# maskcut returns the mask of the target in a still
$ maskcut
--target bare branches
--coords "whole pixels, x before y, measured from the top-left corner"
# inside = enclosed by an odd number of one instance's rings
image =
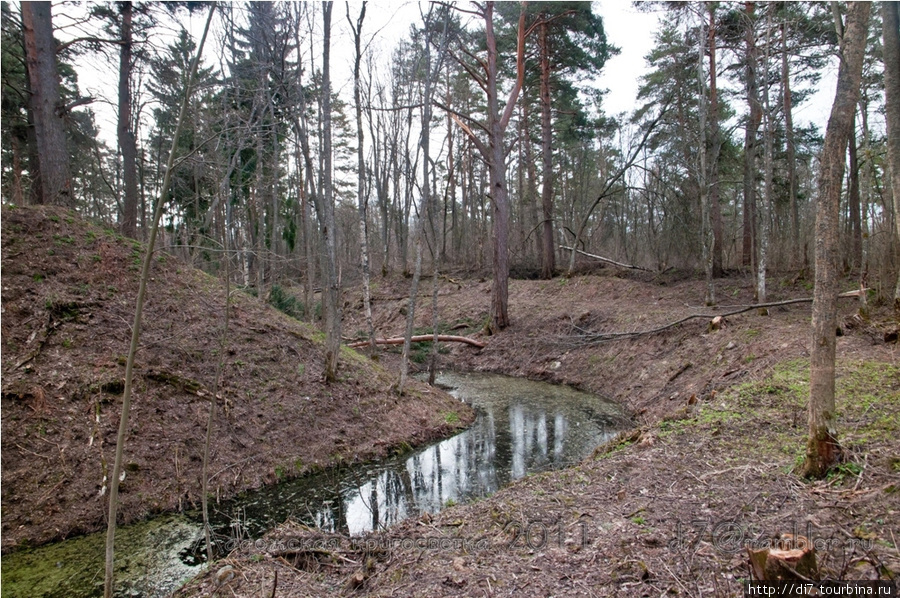
[[[640,336],[656,334],[675,327],[693,319],[712,319],[718,317],[725,317],[744,313],[752,310],[773,307],[779,307],[803,303],[812,303],[814,298],[800,298],[742,306],[733,310],[721,313],[703,313],[691,314],[680,319],[655,328],[639,331],[598,333],[584,330],[578,327],[574,327],[576,331],[583,333],[581,338],[585,344],[591,344],[614,340],[633,338]],[[839,298],[857,297],[859,293],[864,291],[855,290],[840,294]]]
[[[571,247],[563,245],[559,245],[560,248],[565,250],[574,251],[581,254],[622,268],[639,270],[649,272],[655,272],[654,270],[630,264],[621,263],[598,255],[593,254]]]
[[[121,45],[125,42],[121,40],[115,39],[106,39],[93,36],[82,37],[73,39],[61,44],[56,47],[56,53],[59,54],[71,46],[80,43],[102,44]]]
[[[486,344],[467,337],[454,335],[442,335],[424,334],[410,337],[410,342],[428,342],[436,339],[440,342],[458,342],[470,345],[479,348],[484,348]],[[384,338],[374,339],[374,343],[380,345],[398,345],[404,343],[405,337],[395,337],[391,338]],[[370,341],[366,340],[349,343],[347,346],[351,348],[362,348],[368,345]]]

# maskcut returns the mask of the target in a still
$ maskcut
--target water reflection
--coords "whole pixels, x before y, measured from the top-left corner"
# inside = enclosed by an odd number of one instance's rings
[[[491,494],[512,480],[533,472],[577,462],[614,434],[623,414],[615,405],[599,397],[558,386],[490,374],[447,374],[440,376],[437,382],[477,409],[479,417],[467,431],[405,457],[384,460],[374,465],[334,470],[265,488],[213,508],[213,527],[225,553],[238,540],[255,539],[289,518],[325,530],[357,535],[370,530],[386,528],[408,517],[440,510],[445,505]],[[134,556],[126,563],[120,559],[119,595],[166,596],[197,570],[205,555],[200,523],[181,514],[121,528],[117,536],[117,552]],[[4,596],[102,596],[103,534],[95,534],[4,556]],[[50,576],[33,563],[58,563]]]
[[[315,484],[316,498],[309,496],[310,489],[290,492],[310,512],[290,506],[285,495],[257,501],[266,508],[263,520],[270,520],[276,512],[322,529],[357,535],[375,529],[384,529],[410,516],[439,511],[443,506],[491,494],[508,483],[529,473],[578,462],[615,433],[622,416],[617,406],[601,398],[568,388],[490,374],[448,374],[438,377],[438,384],[451,389],[452,394],[474,406],[480,413],[475,423],[466,431],[402,459],[388,460],[376,468],[346,470],[342,479],[320,480],[300,480],[294,484]],[[244,521],[252,527],[269,524],[252,516]]]

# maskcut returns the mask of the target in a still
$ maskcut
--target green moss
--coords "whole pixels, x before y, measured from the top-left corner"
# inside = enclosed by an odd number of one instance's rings
[[[690,417],[686,411],[676,417],[668,418],[658,424],[660,438],[682,433],[713,436],[718,444],[735,445],[735,454],[749,454],[781,464],[786,472],[801,466],[805,457],[806,435],[806,408],[809,392],[809,360],[793,360],[777,364],[769,375],[764,378],[731,387],[712,399],[701,403]],[[890,441],[900,430],[900,368],[883,362],[850,362],[838,364],[836,391],[838,438],[846,447],[857,447],[864,452],[871,443]],[[856,478],[858,464],[849,461],[835,471],[837,482]],[[753,434],[741,433],[749,429],[755,430]]]

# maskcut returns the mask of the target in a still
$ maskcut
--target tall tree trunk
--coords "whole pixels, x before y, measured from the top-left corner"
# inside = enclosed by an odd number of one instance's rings
[[[409,361],[414,324],[415,310],[421,273],[422,261],[424,226],[424,221],[420,219],[416,224],[415,245],[415,262],[410,293],[404,341],[401,356],[401,367],[400,376],[396,392],[402,396],[406,385],[408,375]]]
[[[708,172],[709,199],[711,223],[713,234],[712,259],[712,277],[721,277],[723,272],[724,227],[720,204],[719,161],[722,143],[719,120],[717,78],[715,14],[717,2],[707,2],[709,15],[708,34],[709,74],[710,79],[709,102],[709,111],[710,149],[708,160],[709,167]]]
[[[537,178],[532,140],[530,134],[530,119],[529,102],[523,101],[521,105],[521,123],[524,166],[519,168],[520,172],[524,171],[525,179],[525,186],[524,199],[531,209],[534,230],[542,229],[542,207],[538,205]],[[544,237],[541,231],[535,234],[535,250],[538,257],[542,256],[544,249]]]
[[[132,24],[133,2],[121,2],[120,6],[121,20],[121,37],[118,100],[118,119],[117,132],[118,142],[122,157],[123,192],[122,235],[131,238],[136,238],[137,230],[137,219],[138,197],[136,158],[137,154],[135,137],[132,126],[131,86],[132,54]]]
[[[506,172],[504,135],[524,79],[525,14],[524,5],[521,11],[518,26],[517,55],[517,78],[506,104],[504,112],[500,114],[498,74],[498,54],[493,25],[493,2],[486,2],[484,13],[487,54],[487,86],[489,143],[487,159],[489,171],[490,196],[492,200],[493,228],[493,279],[491,303],[491,330],[498,332],[509,326],[508,305],[509,254],[509,216],[510,210]]]
[[[354,99],[357,134],[357,201],[359,225],[360,249],[360,255],[363,278],[363,299],[367,330],[369,335],[371,355],[375,355],[377,350],[371,305],[369,256],[367,226],[367,200],[365,196],[365,182],[366,174],[364,148],[364,131],[362,125],[362,106],[360,80],[361,54],[361,30],[365,16],[367,2],[363,1],[355,27],[350,17],[348,8],[347,18],[353,34],[355,52],[354,57]]]
[[[63,108],[60,104],[59,83],[56,59],[56,44],[53,36],[51,2],[21,2],[21,3],[26,62],[29,79],[30,97],[29,102],[34,121],[35,143],[40,182],[40,195],[34,198],[39,203],[74,207],[74,197],[71,187],[67,144],[63,119]]]
[[[322,230],[325,246],[324,291],[325,315],[326,349],[324,379],[329,383],[336,381],[341,339],[341,298],[337,269],[335,211],[332,176],[332,125],[331,102],[330,66],[331,19],[333,2],[323,1],[323,53],[322,86],[323,167],[322,172],[323,187],[322,192]]]
[[[786,164],[788,183],[789,202],[791,214],[791,248],[792,260],[798,260],[800,251],[800,225],[798,191],[798,182],[796,173],[795,158],[796,153],[792,115],[792,100],[790,82],[789,58],[787,44],[788,24],[785,20],[781,26],[781,78],[783,94],[783,109],[784,113]]]
[[[768,249],[774,201],[774,129],[772,109],[770,103],[769,85],[767,81],[763,87],[764,115],[765,119],[764,130],[765,143],[764,156],[764,194],[762,204],[759,208],[759,225],[757,276],[757,283],[756,288],[757,302],[766,303],[766,292]],[[766,27],[766,48],[764,56],[763,72],[768,74],[770,66],[771,52],[772,13],[775,8],[775,4],[769,4],[767,8]]]
[[[745,10],[746,30],[745,34],[746,56],[746,89],[749,114],[745,130],[743,182],[743,195],[744,199],[743,224],[742,265],[752,268],[756,263],[756,207],[757,187],[756,183],[757,169],[757,135],[762,117],[757,78],[758,49],[756,44],[755,17],[755,2],[745,2]]]
[[[886,118],[887,132],[887,150],[894,210],[896,263],[900,267],[900,16],[897,2],[882,2],[883,40]],[[894,297],[894,309],[900,313],[900,271],[898,274]]]
[[[855,113],[851,129],[851,134],[848,147],[848,177],[849,181],[848,200],[850,246],[849,251],[849,265],[853,272],[860,272],[862,265],[862,235],[860,186],[859,181],[860,171],[857,142],[855,132]]]
[[[862,153],[866,158],[860,174],[860,200],[861,222],[861,237],[862,241],[861,248],[861,276],[865,276],[868,265],[868,258],[870,247],[869,210],[872,194],[872,182],[875,172],[873,168],[871,138],[868,121],[868,115],[869,101],[862,90],[859,106],[861,146]]]
[[[542,215],[541,227],[542,231],[541,278],[548,279],[553,277],[555,270],[555,246],[553,236],[553,179],[552,156],[552,133],[550,83],[550,53],[547,23],[545,19],[539,27],[540,69],[541,67],[540,88],[542,146],[542,189],[541,193]]]
[[[253,212],[255,217],[251,224],[254,237],[255,267],[256,281],[255,285],[258,297],[262,299],[266,296],[265,285],[265,262],[263,258],[266,253],[265,239],[266,235],[266,205],[264,187],[265,183],[263,166],[264,160],[263,138],[264,134],[264,125],[260,116],[259,128],[256,132],[256,162],[255,187],[252,193]]]
[[[842,54],[837,88],[826,132],[819,177],[815,234],[815,285],[812,318],[813,331],[810,360],[809,434],[804,472],[807,477],[822,478],[836,461],[840,451],[835,428],[835,361],[838,279],[838,240],[840,201],[846,149],[852,132],[854,111],[859,97],[862,68],[871,2],[850,3],[846,28],[841,45]]]
[[[713,267],[714,237],[712,229],[709,190],[709,172],[711,168],[708,161],[707,130],[708,105],[707,101],[704,68],[705,40],[700,36],[698,46],[697,76],[699,107],[698,106],[699,125],[698,162],[697,175],[701,214],[701,236],[702,260],[704,265],[707,287],[705,301],[706,305],[715,305],[715,288],[713,280]]]

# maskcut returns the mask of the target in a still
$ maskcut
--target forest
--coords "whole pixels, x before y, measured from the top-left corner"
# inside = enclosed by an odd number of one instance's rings
[[[90,399],[98,427],[82,444],[86,463],[102,452],[100,493],[71,527],[27,531],[25,514],[6,515],[4,552],[91,531],[107,526],[105,595],[111,596],[115,522],[127,521],[202,504],[207,559],[214,561],[206,501],[284,479],[284,462],[299,476],[336,464],[381,458],[412,436],[419,444],[453,432],[475,416],[434,396],[424,400],[418,424],[409,405],[429,393],[413,376],[427,360],[433,386],[438,364],[566,384],[617,399],[642,427],[616,442],[659,452],[664,438],[690,453],[678,436],[682,420],[695,418],[699,437],[738,434],[727,416],[700,417],[720,393],[745,408],[740,389],[788,401],[793,424],[766,399],[746,417],[796,428],[788,475],[837,488],[847,479],[855,501],[872,454],[870,478],[896,491],[896,442],[874,432],[856,450],[841,437],[848,415],[834,404],[862,371],[874,402],[854,419],[896,415],[900,377],[894,357],[900,294],[900,23],[897,2],[634,2],[632,10],[659,16],[650,47],[630,110],[611,114],[601,76],[622,49],[611,42],[602,2],[425,2],[404,4],[402,26],[384,21],[389,2],[2,2],[2,128],[3,266],[15,291],[4,291],[3,366],[3,424],[45,415],[44,388],[72,382],[58,375],[59,351],[79,345],[87,312],[128,293],[128,309],[117,303],[107,319],[117,350],[91,346],[93,368],[113,367],[114,381],[83,370],[75,397]],[[337,402],[316,412],[330,444],[292,452],[292,432],[282,428],[280,447],[260,462],[267,470],[208,485],[210,466],[225,471],[245,456],[215,434],[216,418],[251,418],[225,396],[253,396],[242,373],[251,353],[291,368],[274,393],[334,396]],[[190,395],[195,428],[179,431],[193,456],[185,478],[175,450],[175,477],[151,508],[133,488],[143,471],[123,452],[133,391],[140,420],[149,383]],[[399,572],[390,583],[356,546],[341,539],[335,571],[308,556],[276,554],[296,570],[322,571],[321,586],[286,586],[307,591],[410,588]],[[677,575],[656,552],[653,572],[639,559],[618,562],[624,579],[648,584],[670,572],[669,586],[704,595],[702,576],[725,565],[680,563]],[[221,585],[243,566],[258,588],[279,565],[250,558],[212,571],[183,596]],[[419,573],[437,587],[461,589],[479,565],[454,558],[447,578],[432,554]],[[24,291],[75,265],[86,273],[67,289]],[[368,395],[408,397],[392,404],[393,430],[377,415],[388,403],[359,404]],[[4,442],[4,474],[24,488],[28,478]],[[370,414],[381,423],[344,442],[347,421]],[[828,90],[828,123],[807,120],[818,90]],[[893,579],[900,561],[883,556],[868,579]],[[294,318],[290,324],[271,324],[252,296]],[[492,525],[476,504],[459,533]],[[203,345],[165,356],[168,334]],[[300,422],[312,417],[301,404],[277,403]],[[881,516],[890,500],[880,495],[860,510]],[[820,504],[811,495],[796,500],[789,517]],[[37,510],[46,498],[41,481],[25,503]],[[212,307],[215,284],[224,288],[224,317]],[[41,457],[26,432],[14,447]],[[502,521],[522,526],[537,516],[523,511]],[[112,389],[122,397],[121,410],[98,398]],[[244,337],[265,327],[273,338],[254,344]],[[624,518],[643,527],[646,504]],[[208,278],[184,278],[180,264],[196,268]],[[756,580],[769,571],[749,552]],[[812,304],[812,318],[791,311],[797,303]],[[647,479],[664,477],[660,455]],[[290,336],[309,345],[283,352]],[[100,228],[83,232],[68,214]],[[833,554],[820,562],[845,574]],[[375,448],[362,438],[370,432],[384,438]],[[347,346],[373,357],[361,365]],[[246,433],[263,437],[270,419]],[[731,500],[753,502],[744,486]],[[44,303],[23,307],[29,292]],[[102,94],[83,91],[101,80]],[[529,495],[524,484],[509,500]],[[112,113],[115,135],[103,122]]]
[[[655,271],[671,268],[708,270],[711,280],[737,269],[755,273],[761,302],[766,298],[766,272],[808,271],[813,265],[815,206],[824,130],[793,124],[815,87],[832,84],[843,16],[827,3],[773,3],[639,4],[641,10],[664,12],[631,114],[606,115],[602,90],[592,83],[618,49],[607,44],[601,16],[588,3],[502,3],[477,9],[439,4],[422,7],[421,17],[387,54],[369,51],[380,32],[368,30],[365,6],[341,8],[334,23],[348,29],[354,50],[342,49],[342,62],[352,65],[352,78],[334,90],[321,44],[332,25],[318,4],[264,3],[219,7],[207,49],[200,58],[180,132],[174,133],[197,41],[177,25],[198,3],[88,5],[75,37],[57,48],[59,86],[48,101],[61,107],[53,117],[61,181],[41,188],[29,93],[21,18],[9,2],[3,6],[3,195],[10,204],[60,203],[142,240],[147,236],[173,136],[176,158],[163,207],[162,246],[212,273],[223,271],[223,255],[229,255],[234,281],[264,295],[272,286],[298,280],[311,290],[327,279],[329,267],[319,258],[333,240],[333,268],[346,280],[358,281],[365,271],[404,274],[414,271],[421,234],[424,267],[450,271],[500,270],[494,276],[548,277],[573,271],[579,255],[566,247]],[[840,268],[864,279],[882,301],[894,299],[896,229],[888,163],[880,10],[869,23],[840,212]],[[74,63],[106,61],[118,74],[118,97],[92,98],[80,93]],[[119,122],[115,142],[100,135],[91,105],[115,101]],[[332,240],[320,239],[333,212]],[[499,310],[492,325],[502,330],[507,320]],[[716,303],[713,282],[706,302]]]

